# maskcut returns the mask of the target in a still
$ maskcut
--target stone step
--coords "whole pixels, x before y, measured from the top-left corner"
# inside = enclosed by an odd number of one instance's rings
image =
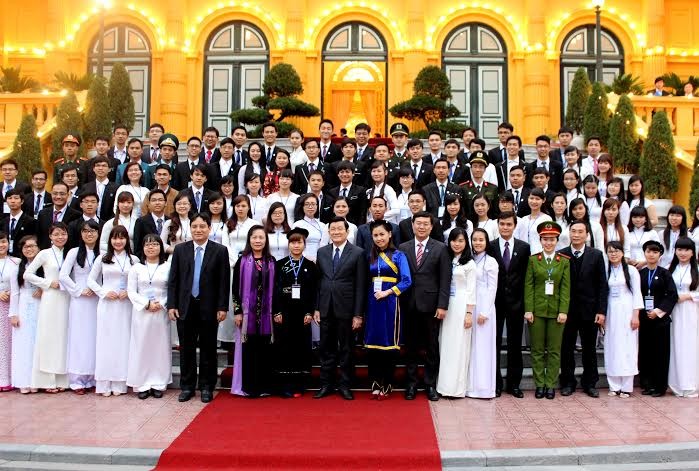
[[[154,468],[151,466],[99,464],[84,464],[66,463],[44,462],[20,461],[8,461],[4,462],[0,461],[0,470],[5,471],[98,471],[148,471]]]
[[[444,467],[443,470],[456,471],[521,471],[525,470],[530,471],[699,471],[699,461],[693,461],[689,462],[665,463],[644,463],[622,464],[592,465],[550,466],[532,466],[528,465],[520,466],[468,467]]]

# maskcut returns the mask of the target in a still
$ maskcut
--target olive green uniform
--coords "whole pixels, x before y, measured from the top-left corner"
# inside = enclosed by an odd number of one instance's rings
[[[550,263],[545,258],[543,252],[530,257],[525,278],[524,295],[525,312],[533,312],[534,320],[529,326],[531,346],[531,357],[534,380],[536,387],[552,388],[556,387],[560,366],[560,354],[564,324],[556,322],[559,313],[568,314],[570,295],[570,268],[569,259],[561,254],[555,253]],[[553,294],[546,294],[546,287],[548,279],[553,282]],[[548,359],[544,356],[548,350]]]

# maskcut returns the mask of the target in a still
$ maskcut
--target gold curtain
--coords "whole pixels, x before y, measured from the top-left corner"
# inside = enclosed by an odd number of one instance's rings
[[[344,127],[350,113],[353,92],[348,90],[332,90],[332,119],[338,128]]]

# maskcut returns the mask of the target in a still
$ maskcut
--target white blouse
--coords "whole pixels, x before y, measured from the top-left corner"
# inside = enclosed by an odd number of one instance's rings
[[[133,212],[132,212],[131,216],[127,217],[119,214],[116,225],[121,225],[126,228],[129,236],[129,241],[132,251],[134,250],[133,243],[133,239],[135,223],[137,218]],[[108,247],[110,233],[115,226],[115,218],[112,218],[105,223],[101,231],[99,246],[101,252],[106,252]]]
[[[287,215],[287,221],[290,226],[295,220],[294,215],[294,211],[297,201],[299,197],[296,193],[290,192],[287,196],[283,196],[278,192],[276,192],[271,194],[266,198],[267,202],[267,208],[269,208],[272,204],[276,202],[280,202],[284,205]]]
[[[134,205],[133,214],[135,218],[141,217],[141,213],[143,201],[146,199],[149,192],[148,188],[141,186],[135,187],[129,184],[124,184],[118,188],[115,194],[113,212],[118,215],[118,198],[121,193],[128,192],[132,194],[134,198]]]
[[[192,239],[189,219],[180,218],[181,227],[176,232],[174,241],[170,242],[168,240],[170,226],[172,225],[172,219],[168,219],[164,224],[160,236],[166,252],[171,254],[174,250],[174,247],[180,243],[188,241]]]

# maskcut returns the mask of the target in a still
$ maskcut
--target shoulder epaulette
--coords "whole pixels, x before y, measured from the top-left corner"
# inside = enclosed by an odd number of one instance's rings
[[[557,257],[560,261],[561,256],[562,257],[569,260],[571,259],[571,257],[565,254],[560,252],[556,252]]]

